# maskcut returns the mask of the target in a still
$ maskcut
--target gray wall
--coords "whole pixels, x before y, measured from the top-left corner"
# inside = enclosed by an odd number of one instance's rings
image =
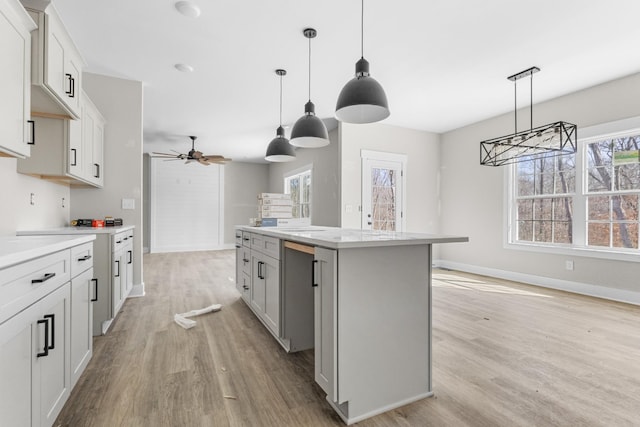
[[[636,262],[628,262],[577,256],[556,255],[508,249],[504,245],[506,231],[504,213],[506,184],[505,167],[495,168],[479,165],[479,141],[506,134],[513,130],[513,112],[457,130],[442,135],[440,168],[442,177],[441,200],[442,204],[441,229],[443,233],[469,236],[470,243],[441,246],[440,258],[448,265],[455,268],[525,281],[534,281],[551,286],[593,294],[608,294],[617,299],[624,299],[629,296],[625,291],[640,291],[638,276],[640,265]],[[603,84],[534,106],[534,123],[540,125],[558,120],[564,120],[578,125],[578,137],[581,128],[640,115],[640,73]],[[565,260],[574,260],[575,269],[570,271],[565,270]]]
[[[281,163],[273,163],[269,165],[269,192],[284,192],[284,176],[288,173],[309,165],[313,166],[312,179],[312,187],[311,216],[313,225],[340,226],[340,170],[338,128],[329,131],[330,144],[320,148],[296,148],[296,161]]]
[[[235,240],[234,225],[249,225],[249,219],[257,217],[258,202],[257,195],[262,192],[267,192],[269,183],[269,165],[265,164],[236,162],[230,162],[224,166],[224,240],[225,245],[233,245]]]
[[[84,89],[106,120],[104,147],[104,187],[100,189],[92,188],[71,188],[71,218],[101,218],[110,216],[122,218],[125,225],[135,225],[134,253],[134,286],[143,284],[142,271],[142,238],[144,233],[143,218],[142,188],[143,184],[142,159],[143,86],[141,82],[88,73],[83,73]],[[130,198],[135,200],[135,210],[122,210],[121,203],[122,198]]]

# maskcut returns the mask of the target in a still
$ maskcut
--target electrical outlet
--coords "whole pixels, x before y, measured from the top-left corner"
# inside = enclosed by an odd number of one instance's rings
[[[566,270],[573,271],[574,269],[574,262],[571,260],[566,260],[565,262],[565,266]]]

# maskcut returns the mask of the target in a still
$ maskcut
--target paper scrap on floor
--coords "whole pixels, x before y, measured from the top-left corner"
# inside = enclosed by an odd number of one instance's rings
[[[213,305],[200,309],[192,310],[188,312],[183,313],[174,315],[174,321],[179,325],[185,329],[190,329],[196,325],[196,321],[187,318],[213,312],[220,311],[222,307],[221,304],[213,304]]]

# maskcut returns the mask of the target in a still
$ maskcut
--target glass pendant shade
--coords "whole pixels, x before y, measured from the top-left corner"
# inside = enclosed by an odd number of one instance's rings
[[[305,106],[305,115],[299,118],[294,125],[291,134],[291,139],[290,144],[294,146],[308,148],[316,148],[323,147],[329,144],[330,142],[327,129],[323,121],[315,115],[314,105],[310,100]]]
[[[387,118],[390,114],[386,95],[381,85],[369,75],[369,63],[362,57],[356,64],[356,75],[343,88],[339,95],[337,102],[335,115],[340,121],[359,124],[376,122]]]
[[[266,153],[265,160],[273,162],[285,162],[292,161],[296,158],[293,146],[289,142],[287,138],[285,138],[285,133],[283,127],[279,126],[277,130],[277,136],[269,143]]]

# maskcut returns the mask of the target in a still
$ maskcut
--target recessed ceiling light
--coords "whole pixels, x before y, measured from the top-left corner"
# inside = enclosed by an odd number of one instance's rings
[[[200,16],[201,12],[199,7],[194,3],[190,1],[182,0],[184,1],[179,1],[175,3],[175,7],[179,12],[185,16],[192,18],[196,18]]]
[[[179,63],[174,66],[177,70],[178,70],[182,72],[193,72],[194,70],[194,68],[187,64]]]

